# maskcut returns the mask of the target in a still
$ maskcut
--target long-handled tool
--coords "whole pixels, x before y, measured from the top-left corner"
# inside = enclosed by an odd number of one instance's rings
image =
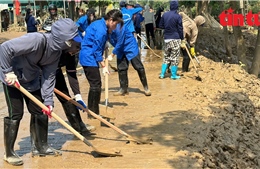
[[[196,55],[194,55],[194,57],[199,66],[200,67],[201,67],[200,63]]]
[[[108,107],[108,75],[106,72],[105,77],[105,106]],[[105,61],[105,65],[108,69],[108,64],[109,66],[108,61],[108,57],[107,59],[108,55],[108,51],[106,49],[105,51],[105,58],[106,56]]]
[[[200,67],[201,67],[200,63],[196,55],[194,55],[194,57],[199,66]],[[188,47],[189,50],[191,48],[189,44],[188,43],[186,44]]]
[[[105,105],[99,104],[100,110],[100,116],[101,114],[104,118],[111,119],[115,119],[114,112],[114,111],[113,107],[108,106],[108,76],[109,76],[106,72],[105,77]],[[108,50],[105,50],[105,66],[108,68],[109,65],[107,57],[108,57]]]
[[[102,156],[110,157],[121,156],[123,156],[119,153],[112,153],[104,152],[99,150],[95,147],[83,136],[73,128],[69,125],[56,114],[53,112],[51,112],[51,116],[55,119],[71,132],[82,141],[87,145],[89,146],[93,149],[92,153],[95,154]],[[48,110],[48,108],[41,102],[35,97],[25,89],[17,83],[16,82],[14,86],[29,98],[40,107],[43,109]]]
[[[73,104],[78,107],[79,107],[83,110],[91,115],[100,121],[104,123],[108,126],[112,128],[114,130],[123,135],[130,141],[132,141],[138,144],[152,144],[152,139],[149,139],[145,141],[142,141],[138,139],[134,138],[128,134],[117,127],[110,123],[106,120],[101,117],[90,110],[86,108],[85,108],[80,104],[63,93],[55,88],[54,91],[56,93]]]
[[[153,53],[155,55],[160,58],[162,57],[160,56],[153,51],[155,50],[151,49],[151,48],[139,34],[136,35],[145,43],[145,44]]]
[[[190,59],[196,71],[197,75],[196,80],[201,81],[202,81],[202,79],[199,75],[199,72],[192,58],[188,49],[186,45],[185,46],[186,52],[187,52]]]

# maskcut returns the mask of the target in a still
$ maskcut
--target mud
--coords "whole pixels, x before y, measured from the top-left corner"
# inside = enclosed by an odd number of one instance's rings
[[[49,142],[53,147],[61,150],[64,155],[57,157],[31,157],[30,150],[29,122],[30,116],[26,109],[20,128],[15,149],[24,161],[24,166],[14,167],[0,160],[0,168],[129,168],[172,168],[176,169],[191,168],[230,168],[239,169],[250,168],[255,169],[260,167],[260,155],[259,130],[260,109],[259,88],[260,80],[254,76],[247,73],[238,65],[220,62],[222,54],[220,35],[214,33],[217,43],[211,39],[198,40],[199,44],[205,44],[199,52],[204,55],[198,55],[201,65],[198,72],[203,81],[197,81],[194,67],[190,64],[190,72],[184,74],[180,80],[171,80],[168,73],[165,79],[158,79],[161,67],[162,59],[156,57],[148,50],[142,50],[142,60],[145,66],[149,87],[152,92],[152,96],[146,97],[136,71],[130,65],[129,72],[129,95],[122,97],[112,95],[119,89],[117,72],[111,71],[109,78],[109,103],[113,107],[116,118],[113,122],[118,127],[132,136],[142,139],[153,138],[153,144],[138,145],[129,141],[122,135],[110,128],[100,126],[99,121],[87,119],[86,113],[81,113],[84,122],[96,126],[96,136],[86,138],[99,150],[107,152],[120,152],[124,157],[95,157],[91,154],[92,148],[86,145],[63,127],[54,118],[50,119],[49,128]],[[3,133],[3,118],[8,114],[2,90],[0,96],[1,107],[0,112],[0,132]],[[79,78],[83,99],[87,101],[89,85],[83,73]],[[59,102],[55,99],[55,106],[54,110],[62,119],[67,120]],[[0,145],[0,157],[4,154],[3,140]],[[102,92],[101,105],[105,102],[104,92]],[[210,50],[212,46],[219,46],[214,48],[215,53]],[[0,138],[2,141],[4,135],[0,133]],[[202,32],[202,37],[206,36],[206,32]],[[163,51],[156,51],[160,56]],[[181,70],[181,61],[178,68]],[[249,35],[255,38],[254,34]],[[2,34],[0,36],[8,38]]]

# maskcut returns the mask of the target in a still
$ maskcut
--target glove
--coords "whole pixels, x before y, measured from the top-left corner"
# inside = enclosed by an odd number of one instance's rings
[[[85,108],[87,108],[87,107],[81,96],[81,94],[76,94],[75,96],[75,100]],[[82,110],[80,107],[76,107],[80,110]],[[83,111],[83,112],[84,112],[85,111]]]
[[[47,106],[48,110],[42,109],[42,112],[48,116],[50,119],[52,117],[51,114],[53,110],[53,107],[50,105]]]
[[[5,76],[6,76],[5,80],[7,83],[7,84],[11,86],[12,85],[16,82],[18,82],[17,76],[13,73],[15,72],[8,72],[10,73],[6,73]]]
[[[112,61],[114,56],[114,54],[110,54],[107,59],[109,60],[107,61]]]
[[[82,32],[82,36],[84,37],[85,36],[85,32],[86,31]]]
[[[195,48],[193,47],[191,47],[190,50],[191,57],[192,55],[193,57],[197,54],[195,52]]]
[[[186,40],[182,40],[181,43],[181,45],[180,45],[182,49],[185,49],[186,45]]]
[[[102,71],[103,71],[104,76],[107,72],[108,76],[110,74],[107,67],[105,66],[104,66]]]

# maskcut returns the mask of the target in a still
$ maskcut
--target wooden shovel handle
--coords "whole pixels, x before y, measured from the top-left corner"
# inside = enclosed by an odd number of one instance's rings
[[[71,132],[76,136],[82,141],[86,144],[91,147],[93,147],[93,145],[89,142],[88,142],[84,136],[83,136],[73,128],[69,125],[56,114],[53,112],[51,112],[51,116],[55,119]],[[21,86],[18,84],[16,82],[14,86],[29,98],[40,107],[43,109],[47,111],[49,110],[47,106],[46,106],[40,101],[29,92]]]
[[[194,62],[188,49],[186,45],[185,44],[185,48],[188,55],[197,73],[198,70]]]
[[[120,133],[125,136],[130,137],[130,135],[129,135],[125,132],[120,129],[112,124],[106,120],[104,119],[100,116],[88,109],[83,107],[83,106],[74,100],[72,99],[68,96],[63,93],[57,89],[55,87],[54,92],[56,93],[65,99],[69,101],[76,106],[81,108],[83,110],[91,115],[100,121],[104,123],[116,131]]]
[[[136,35],[145,43],[145,44],[153,53],[155,55],[160,58],[162,57],[160,56],[153,51],[155,50],[151,49],[151,48],[139,34]]]
[[[108,97],[108,76],[109,76],[106,72],[105,77],[105,99],[106,105],[107,107]],[[108,69],[109,64],[108,61],[108,51],[106,48],[105,53],[105,65]]]

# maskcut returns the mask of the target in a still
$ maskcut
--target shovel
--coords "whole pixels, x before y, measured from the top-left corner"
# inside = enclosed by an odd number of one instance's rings
[[[192,58],[188,49],[186,45],[185,46],[186,52],[187,52],[190,59],[196,71],[197,75],[196,80],[201,81],[202,81],[202,79],[199,75],[199,72]]]
[[[51,116],[55,119],[66,128],[82,141],[87,145],[93,149],[92,154],[101,156],[108,157],[123,156],[119,153],[112,153],[104,152],[99,150],[95,147],[83,136],[73,128],[69,125],[56,114],[53,112],[51,112]],[[14,85],[14,86],[29,98],[40,107],[43,109],[48,110],[48,108],[41,102],[25,89],[21,86],[20,85],[20,84],[16,82]]]
[[[80,104],[71,98],[55,88],[54,91],[54,92],[70,102],[76,106],[81,108],[83,110],[91,115],[100,121],[104,123],[108,126],[112,128],[112,129],[125,136],[129,140],[127,141],[132,141],[138,144],[152,144],[152,139],[147,139],[149,140],[144,141],[134,138],[128,134],[112,124],[106,120],[104,119],[100,116],[96,114],[90,110],[86,108],[85,108]]]
[[[161,58],[161,56],[160,56],[153,51],[155,50],[151,49],[151,48],[139,34],[136,35],[145,43],[145,44],[153,53],[155,55],[159,58]]]
[[[109,76],[106,72],[105,77],[105,105],[100,104],[100,114],[104,117],[108,119],[115,119],[114,113],[114,109],[113,108],[108,106],[108,76]],[[107,57],[108,57],[108,50],[105,50],[105,66],[108,68],[109,65]]]

